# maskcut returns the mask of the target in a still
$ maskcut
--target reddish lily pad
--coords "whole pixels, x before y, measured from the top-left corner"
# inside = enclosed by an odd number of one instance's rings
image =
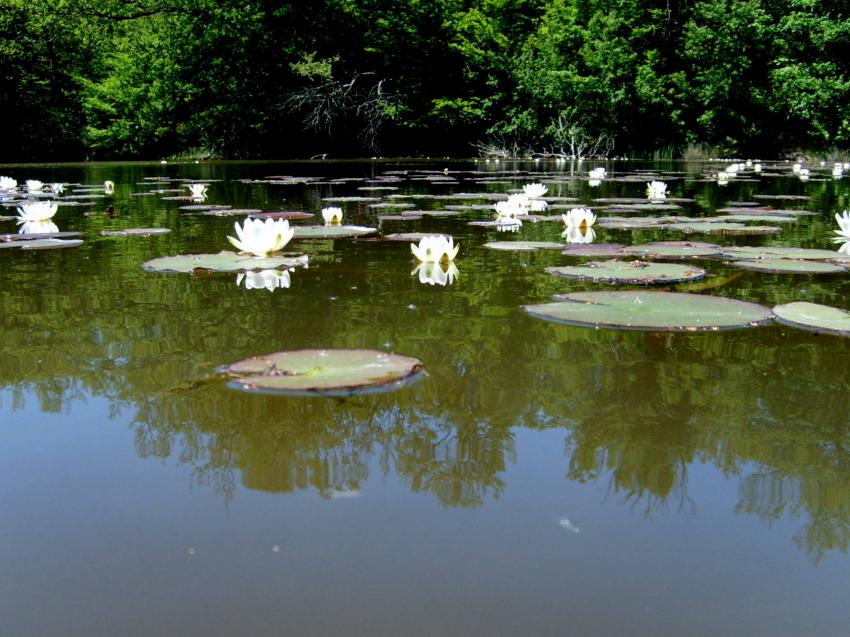
[[[422,362],[416,358],[373,350],[357,349],[310,349],[275,353],[243,360],[221,368],[217,371],[232,377],[231,386],[242,390],[297,395],[323,395],[336,396],[379,391],[391,391],[423,376],[424,372]]]
[[[655,331],[683,331],[694,332],[753,327],[769,322],[773,316],[770,308],[753,303],[713,296],[683,293],[632,290],[634,291],[580,292],[558,295],[559,302],[524,307],[532,316],[573,325],[601,328]]]

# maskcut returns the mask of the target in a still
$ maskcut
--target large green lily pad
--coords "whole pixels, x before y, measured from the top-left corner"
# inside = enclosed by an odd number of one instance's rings
[[[243,255],[230,251],[223,251],[216,254],[181,255],[156,258],[142,264],[142,268],[149,271],[164,272],[191,273],[197,270],[206,270],[218,272],[234,272],[254,270],[275,269],[300,266],[307,264],[307,259],[305,255],[294,257],[275,256],[257,257]]]
[[[498,250],[513,251],[523,251],[528,252],[540,249],[563,249],[566,244],[546,241],[492,241],[484,244],[484,247]]]
[[[680,264],[663,264],[638,261],[626,261],[610,260],[591,262],[575,266],[550,267],[545,269],[548,273],[568,278],[579,279],[585,279],[612,284],[630,284],[637,285],[670,284],[681,282],[697,280],[706,276],[705,270],[696,267]]]
[[[841,259],[843,255],[831,250],[806,248],[801,248],[774,246],[735,246],[733,247],[725,247],[721,250],[725,256],[740,259],[783,259],[824,260]]]
[[[535,317],[576,325],[601,328],[658,331],[687,331],[691,332],[752,327],[771,321],[772,315],[770,308],[753,303],[713,296],[693,294],[653,291],[609,291],[605,292],[580,292],[558,295],[559,302],[524,306],[525,310]]]
[[[749,226],[739,223],[692,222],[693,223],[683,223],[671,224],[667,226],[668,229],[682,232],[686,234],[697,233],[716,234],[733,236],[752,235],[767,235],[781,232],[781,228],[773,226]]]
[[[377,228],[347,225],[310,225],[308,226],[293,226],[294,230],[294,234],[293,239],[318,239],[355,237],[377,232]]]
[[[762,259],[742,260],[732,262],[733,266],[748,270],[776,273],[803,274],[825,274],[842,272],[846,271],[846,267],[833,263],[827,263],[823,261],[781,258],[766,258]]]
[[[774,307],[773,311],[778,322],[800,328],[845,336],[850,336],[850,312],[840,309],[808,302],[793,302]]]
[[[359,349],[308,349],[275,353],[243,360],[217,370],[232,377],[230,385],[242,390],[301,395],[348,395],[356,393],[393,390],[423,375],[423,363],[416,358],[373,350]]]
[[[567,256],[586,257],[623,256],[623,250],[626,245],[620,244],[599,243],[601,244],[576,244],[566,245],[561,253]]]
[[[0,248],[20,248],[23,250],[34,250],[59,249],[77,247],[83,244],[83,240],[71,239],[44,238],[42,239],[35,239],[16,241],[0,242]]]

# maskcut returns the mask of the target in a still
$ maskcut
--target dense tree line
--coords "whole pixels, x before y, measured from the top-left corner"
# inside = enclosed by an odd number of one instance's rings
[[[635,153],[667,148],[677,153],[689,144],[712,145],[727,153],[770,154],[796,148],[823,150],[847,147],[850,130],[850,5],[842,0],[248,0],[4,0],[0,9],[0,115],[4,123],[0,160],[56,160],[90,158],[150,158],[190,152],[221,157],[402,154],[474,154],[474,144],[519,151],[596,152]]]

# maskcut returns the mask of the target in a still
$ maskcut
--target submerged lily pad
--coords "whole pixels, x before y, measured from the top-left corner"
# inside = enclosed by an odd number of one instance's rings
[[[100,234],[103,236],[112,237],[128,237],[133,236],[148,237],[154,235],[160,235],[170,233],[172,229],[166,228],[131,228],[127,229],[114,231],[102,230]]]
[[[165,272],[191,273],[197,270],[208,270],[218,272],[233,272],[255,270],[273,269],[305,265],[308,261],[306,256],[291,257],[277,256],[258,257],[242,255],[231,251],[223,251],[216,254],[181,255],[156,258],[142,264],[142,268],[149,271]]]
[[[515,251],[534,251],[540,249],[563,249],[565,244],[561,243],[544,241],[495,241],[486,243],[485,242],[484,247],[498,250]]]
[[[765,258],[763,259],[741,260],[732,262],[732,265],[743,269],[750,270],[777,273],[822,274],[843,272],[847,269],[840,265],[821,261],[783,258]]]
[[[360,236],[377,232],[377,228],[346,225],[311,225],[309,226],[293,226],[294,230],[294,234],[293,239],[313,239],[340,238]]]
[[[559,302],[524,306],[525,310],[535,317],[581,326],[657,331],[714,331],[724,329],[752,327],[771,321],[772,315],[770,308],[753,303],[719,297],[694,294],[653,291],[610,291],[606,292],[580,292],[558,295]]]
[[[423,375],[423,363],[416,358],[373,350],[355,349],[321,350],[310,349],[275,353],[243,360],[217,370],[232,377],[230,385],[242,390],[301,395],[348,395],[356,393],[393,390]]]
[[[773,311],[778,322],[799,328],[845,336],[850,336],[850,312],[841,309],[808,302],[793,302],[774,307]]]
[[[610,260],[591,262],[576,266],[549,267],[545,270],[551,274],[568,278],[585,279],[612,284],[640,284],[644,285],[659,284],[671,284],[681,282],[697,280],[706,276],[705,270],[691,266],[679,264],[662,264],[639,261],[624,261]]]

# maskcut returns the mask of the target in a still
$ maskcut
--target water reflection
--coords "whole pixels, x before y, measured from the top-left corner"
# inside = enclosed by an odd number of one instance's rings
[[[544,299],[566,285],[540,273],[544,264],[557,263],[558,254],[498,255],[486,250],[465,250],[464,264],[475,277],[436,296],[418,284],[450,286],[459,274],[455,265],[422,264],[408,277],[409,252],[376,242],[316,242],[304,248],[319,264],[299,276],[293,289],[288,271],[268,270],[237,275],[237,286],[272,291],[290,287],[285,295],[251,295],[249,306],[230,275],[168,276],[140,271],[138,264],[158,254],[205,250],[208,225],[229,226],[227,219],[179,217],[186,231],[145,242],[104,243],[81,249],[79,255],[46,255],[35,273],[23,258],[0,272],[0,385],[11,388],[12,401],[1,409],[21,409],[26,391],[35,394],[43,411],[60,411],[92,394],[108,398],[115,413],[131,414],[137,455],[144,458],[172,458],[193,468],[193,481],[232,499],[240,486],[279,494],[311,489],[328,498],[357,497],[372,470],[397,477],[410,491],[428,493],[445,506],[481,506],[499,497],[507,488],[505,473],[517,460],[516,432],[520,427],[563,431],[562,473],[572,482],[604,481],[617,499],[650,516],[660,508],[696,512],[700,503],[689,494],[690,467],[697,463],[711,464],[738,483],[737,510],[770,522],[784,516],[800,519],[795,541],[815,558],[830,550],[847,551],[850,534],[850,402],[844,382],[850,375],[847,341],[773,326],[747,331],[697,335],[606,332],[538,322],[519,311],[521,303]],[[389,341],[395,351],[423,359],[429,378],[394,394],[334,399],[288,398],[232,392],[208,373],[216,365],[264,352],[303,347],[383,347]],[[728,295],[768,302],[801,293],[773,279],[736,278]],[[813,279],[804,284],[810,299],[840,293],[842,288]],[[136,203],[136,214],[176,221],[165,212]],[[483,241],[476,228],[461,238],[470,247]]]

